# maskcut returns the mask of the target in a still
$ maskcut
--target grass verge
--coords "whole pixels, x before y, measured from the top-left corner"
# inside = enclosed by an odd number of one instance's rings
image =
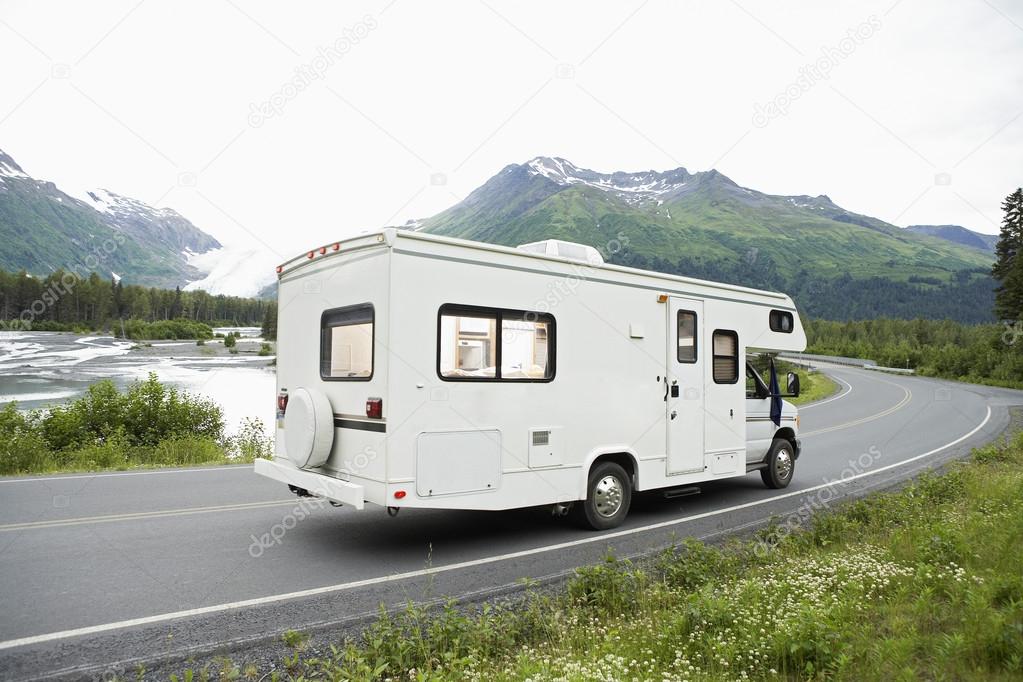
[[[797,368],[800,378],[800,395],[796,398],[788,398],[789,401],[796,405],[803,405],[823,400],[837,393],[841,387],[833,379],[819,371],[810,372],[802,368]]]
[[[176,679],[236,678],[360,680],[722,680],[726,679],[855,680],[1020,680],[1023,668],[1023,435],[976,451],[970,461],[954,464],[942,475],[927,474],[899,491],[874,495],[813,518],[805,530],[770,527],[751,539],[716,547],[691,540],[639,565],[609,557],[603,564],[578,570],[565,589],[554,595],[532,591],[514,604],[461,609],[453,602],[433,610],[412,605],[396,615],[385,613],[357,638],[313,651],[309,640],[290,631],[285,642],[293,652],[270,672],[251,662],[241,666],[226,660]]]

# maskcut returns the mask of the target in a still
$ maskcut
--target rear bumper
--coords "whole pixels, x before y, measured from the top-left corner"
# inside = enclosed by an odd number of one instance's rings
[[[349,505],[361,511],[364,507],[365,499],[363,486],[313,472],[300,469],[288,463],[263,459],[255,459],[254,473],[306,490],[313,495]]]

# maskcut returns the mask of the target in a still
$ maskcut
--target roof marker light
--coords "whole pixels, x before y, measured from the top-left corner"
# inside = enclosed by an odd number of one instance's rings
[[[314,256],[314,251],[310,251],[307,255],[307,258],[312,259]]]
[[[283,267],[282,265],[278,265],[276,268],[276,272],[279,274],[283,271]]]
[[[319,249],[319,252],[321,255],[326,253],[326,247],[324,246]]]
[[[338,251],[340,248],[340,243],[334,243],[333,247],[331,248],[335,251]]]

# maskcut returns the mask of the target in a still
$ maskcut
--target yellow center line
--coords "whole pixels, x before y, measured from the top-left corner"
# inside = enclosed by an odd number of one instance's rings
[[[898,384],[875,377],[871,379],[896,386],[904,391],[904,397],[897,404],[881,412],[844,423],[808,432],[804,432],[800,434],[802,438],[843,429],[873,421],[889,415],[905,407],[912,399],[912,390]]]
[[[255,509],[298,504],[296,500],[284,500],[247,503],[228,505],[176,509],[157,511],[82,517],[0,525],[0,532],[5,532],[44,528],[48,528],[144,519],[181,516],[209,513]]]

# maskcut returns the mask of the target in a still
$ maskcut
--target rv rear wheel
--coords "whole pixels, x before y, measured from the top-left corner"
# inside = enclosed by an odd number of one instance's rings
[[[773,441],[766,460],[766,466],[760,470],[763,482],[768,488],[779,489],[787,487],[791,481],[794,473],[795,459],[792,443],[788,439],[778,438]]]
[[[586,499],[572,508],[578,522],[585,527],[601,530],[617,527],[624,521],[631,503],[631,479],[621,466],[613,462],[603,462],[594,467],[589,474]]]

